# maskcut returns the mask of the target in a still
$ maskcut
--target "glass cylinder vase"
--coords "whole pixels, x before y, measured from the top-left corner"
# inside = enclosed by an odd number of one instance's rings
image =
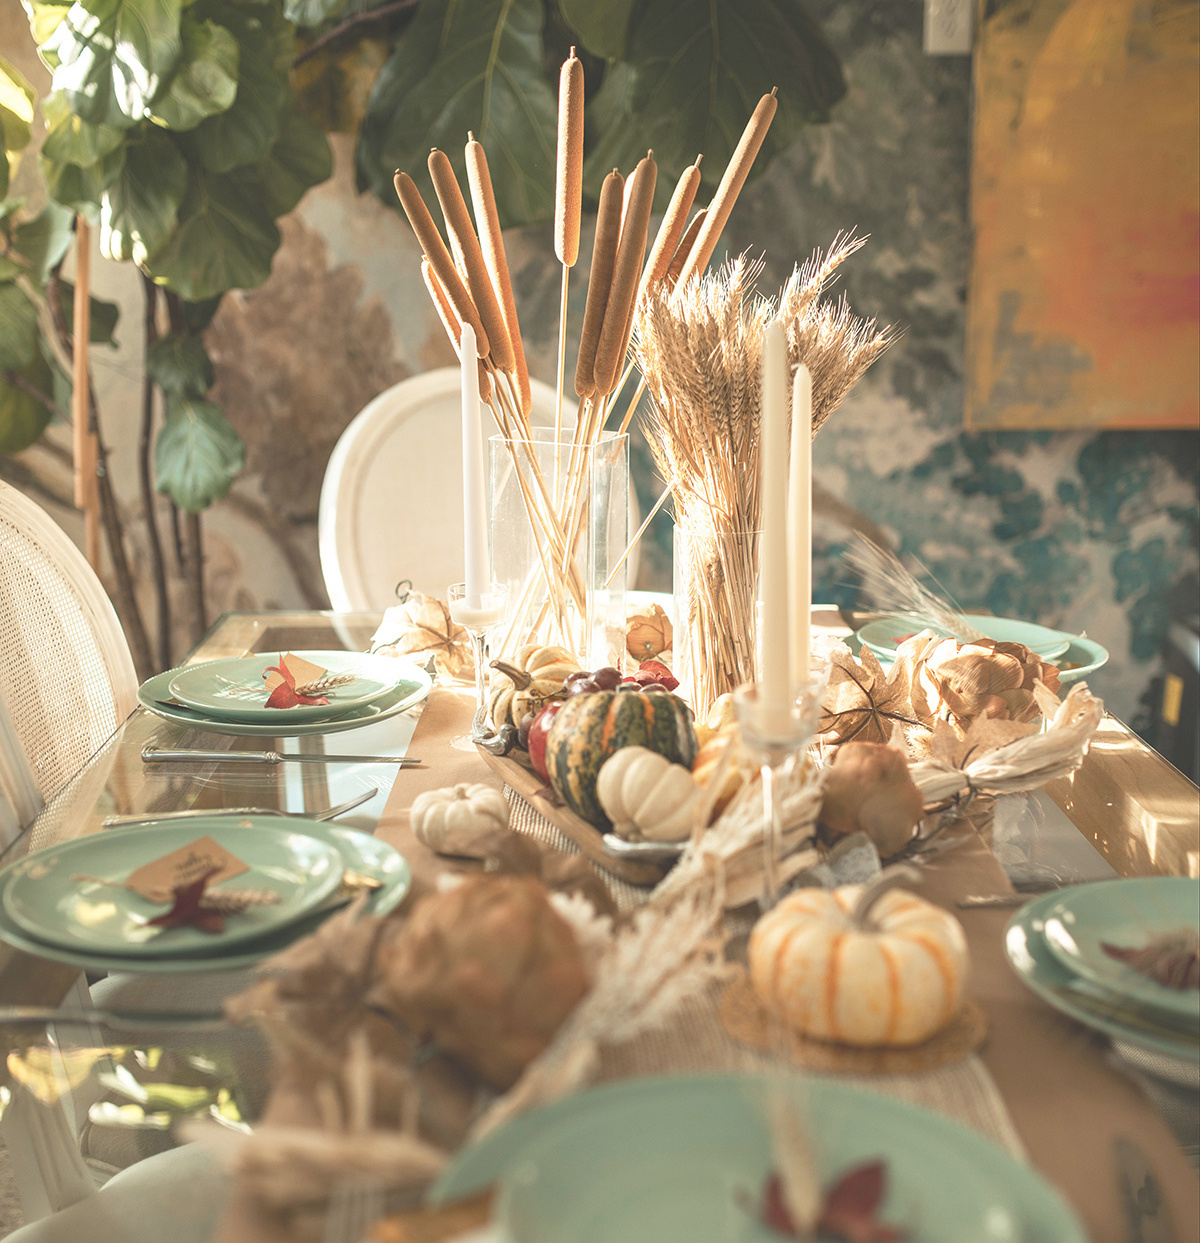
[[[675,675],[700,720],[719,696],[758,679],[758,625],[759,603],[758,547],[760,534],[757,530],[730,530],[706,517],[678,520],[674,534]]]
[[[494,641],[499,656],[510,660],[525,643],[558,644],[571,650],[586,668],[621,664],[624,652],[626,565],[622,560],[629,542],[629,437],[606,431],[593,445],[555,440],[552,429],[535,429],[532,439],[516,440],[497,435],[490,440],[491,579],[508,586],[509,620]]]

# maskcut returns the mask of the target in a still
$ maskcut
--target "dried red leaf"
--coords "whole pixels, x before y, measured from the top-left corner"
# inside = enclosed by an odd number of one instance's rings
[[[907,1232],[878,1221],[877,1214],[886,1194],[886,1163],[880,1160],[855,1167],[843,1174],[825,1193],[815,1232],[818,1238],[838,1239],[845,1243],[898,1243],[907,1238]],[[787,1239],[801,1237],[789,1213],[778,1174],[773,1172],[764,1186],[761,1219],[766,1226]]]
[[[287,667],[281,654],[279,663],[264,670],[264,677],[271,672],[278,673],[283,680],[270,694],[266,702],[265,707],[283,709],[301,705],[326,705],[330,702],[326,697],[318,695],[303,695],[297,693],[295,677]]]
[[[165,913],[147,921],[148,926],[167,928],[183,926],[193,926],[203,931],[219,934],[224,931],[225,917],[219,912],[206,908],[202,904],[206,888],[212,877],[222,871],[219,866],[210,869],[195,881],[174,887],[172,908]]]
[[[1101,948],[1109,957],[1125,963],[1137,972],[1166,987],[1181,990],[1200,988],[1200,937],[1194,929],[1184,928],[1154,936],[1142,947],[1125,947],[1102,943]]]

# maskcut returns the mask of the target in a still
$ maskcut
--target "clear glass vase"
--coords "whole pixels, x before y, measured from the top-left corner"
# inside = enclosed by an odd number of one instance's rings
[[[624,652],[626,564],[621,562],[629,542],[629,436],[606,431],[593,446],[581,446],[565,440],[556,443],[552,429],[537,429],[530,441],[494,436],[490,442],[491,578],[508,586],[508,621],[493,640],[499,656],[509,660],[524,643],[560,644],[572,651],[586,668],[621,664]]]

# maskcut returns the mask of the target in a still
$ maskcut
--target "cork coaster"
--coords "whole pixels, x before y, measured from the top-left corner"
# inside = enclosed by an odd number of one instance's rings
[[[960,1061],[978,1048],[987,1034],[986,1015],[976,1003],[966,1000],[950,1024],[921,1044],[908,1047],[858,1047],[810,1038],[789,1029],[788,1034],[791,1056],[796,1064],[806,1069],[867,1075],[931,1071]],[[740,968],[724,990],[719,1007],[722,1026],[731,1038],[756,1050],[769,1051],[771,1046],[767,1012],[754,993],[745,970]]]

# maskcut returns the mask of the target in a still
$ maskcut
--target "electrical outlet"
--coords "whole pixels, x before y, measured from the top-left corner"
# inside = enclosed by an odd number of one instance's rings
[[[968,55],[972,52],[973,10],[974,0],[925,0],[924,51],[931,55]]]

